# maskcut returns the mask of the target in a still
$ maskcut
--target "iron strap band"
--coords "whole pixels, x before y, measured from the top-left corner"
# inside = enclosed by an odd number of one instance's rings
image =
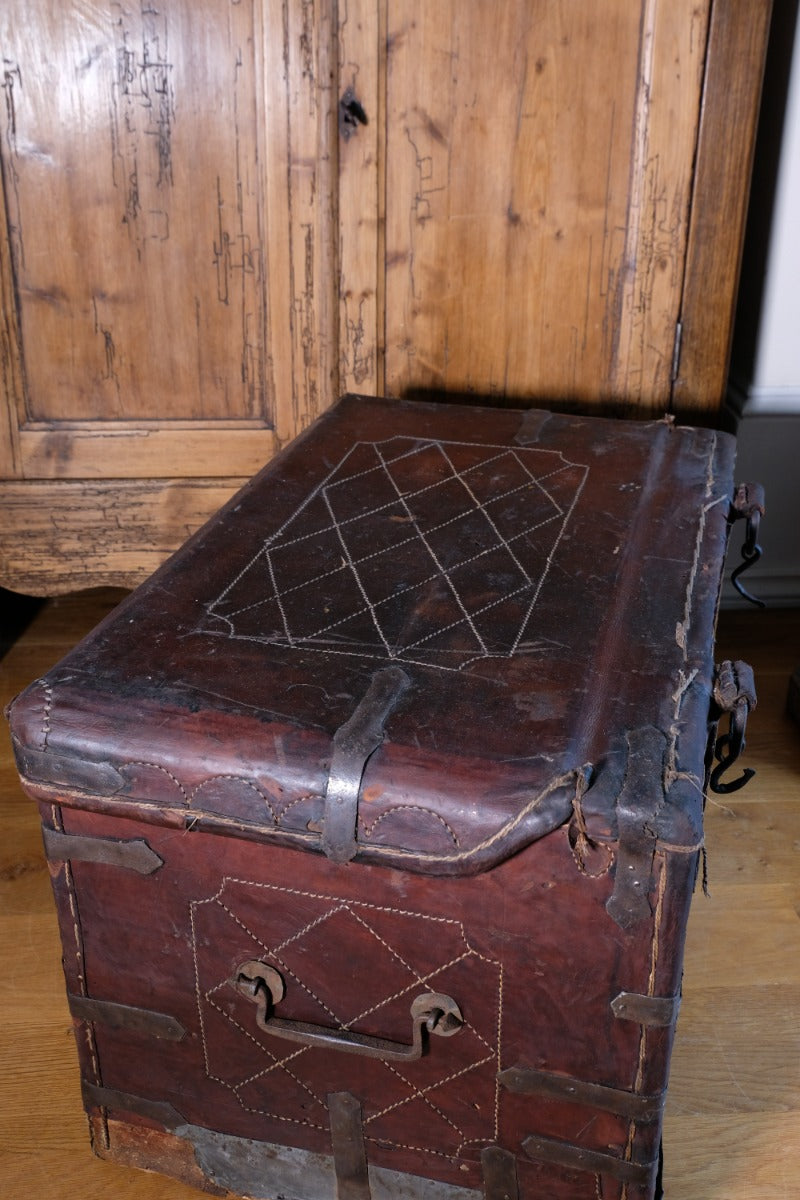
[[[519,1191],[515,1155],[497,1146],[488,1146],[481,1151],[481,1162],[483,1174],[484,1192],[485,1200],[519,1200]]]
[[[636,1094],[624,1090],[587,1082],[519,1066],[515,1066],[499,1072],[498,1081],[510,1091],[520,1094],[535,1095],[581,1104],[645,1123],[657,1120],[663,1110],[664,1094],[650,1095]]]
[[[163,861],[144,839],[119,840],[115,839],[68,834],[45,826],[43,830],[43,838],[47,859],[59,861],[74,860],[98,863],[131,870],[143,875],[152,874],[163,865]]]
[[[125,1029],[161,1040],[180,1041],[185,1037],[186,1031],[180,1022],[170,1015],[151,1010],[109,1001],[104,1001],[68,993],[67,997],[71,1014],[75,1018],[95,1023],[101,1023],[115,1029]]]
[[[572,1169],[582,1170],[597,1174],[610,1176],[624,1183],[647,1186],[654,1179],[658,1166],[658,1159],[646,1164],[620,1159],[602,1152],[582,1148],[569,1143],[536,1135],[529,1135],[522,1144],[525,1153],[532,1159]]]
[[[637,993],[620,992],[610,1004],[614,1018],[632,1021],[641,1025],[651,1027],[668,1027],[674,1025],[677,1020],[681,999],[679,995],[668,997],[650,996]]]
[[[367,691],[351,716],[336,732],[333,739],[334,748],[324,802],[323,850],[329,859],[341,863],[349,862],[357,852],[356,830],[360,787],[367,761],[383,740],[384,725],[391,711],[410,683],[408,676],[399,667],[389,667],[374,673]]]
[[[328,1094],[328,1106],[336,1185],[337,1200],[371,1200],[371,1194],[365,1145],[363,1135],[361,1106],[357,1098],[347,1092]]]
[[[98,1086],[82,1080],[81,1085],[84,1104],[86,1108],[95,1107],[134,1113],[161,1124],[166,1129],[173,1130],[185,1124],[183,1116],[168,1102],[156,1101],[107,1087]]]

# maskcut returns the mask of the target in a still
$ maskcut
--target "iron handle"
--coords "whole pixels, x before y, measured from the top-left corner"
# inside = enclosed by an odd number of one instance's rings
[[[745,749],[745,733],[748,714],[757,704],[752,668],[742,661],[725,661],[717,667],[714,684],[714,700],[720,718],[727,714],[729,721],[728,731],[716,737],[714,744],[714,755],[718,760],[710,775],[710,789],[719,794],[729,794],[742,788],[756,772],[751,768],[744,768],[740,777],[723,781],[722,775],[730,769]]]
[[[333,1029],[304,1022],[280,1018],[274,1015],[275,1006],[286,996],[284,979],[275,968],[263,962],[250,960],[239,967],[233,982],[238,991],[257,1005],[256,1024],[265,1033],[310,1046],[347,1052],[392,1061],[415,1061],[426,1052],[430,1033],[446,1037],[456,1034],[463,1025],[463,1017],[457,1004],[448,996],[436,993],[422,993],[413,1000],[410,1010],[412,1019],[412,1040],[410,1045],[342,1029]]]

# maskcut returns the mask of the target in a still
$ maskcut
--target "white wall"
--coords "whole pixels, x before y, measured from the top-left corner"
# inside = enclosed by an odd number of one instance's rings
[[[800,20],[796,30],[766,259],[751,266],[756,284],[743,277],[742,289],[760,284],[759,271],[765,271],[754,357],[744,378],[734,367],[735,391],[744,394],[744,414],[738,427],[737,480],[762,481],[766,492],[766,516],[762,525],[763,558],[741,581],[771,607],[781,605],[800,606]],[[760,189],[758,175],[754,176],[750,209],[764,204],[764,212],[755,211],[756,218],[768,219],[769,187]],[[731,568],[740,560],[739,551],[743,531],[740,522],[734,529],[728,559]],[[722,602],[727,605],[744,604],[726,583]],[[753,298],[744,294],[742,308],[748,317],[760,309],[747,302]],[[800,654],[800,647],[786,648],[792,660]],[[747,342],[753,331],[745,330],[741,334]]]
[[[747,414],[800,412],[800,22],[798,22],[783,134],[760,324],[753,377],[748,388]],[[754,180],[754,197],[759,182]]]

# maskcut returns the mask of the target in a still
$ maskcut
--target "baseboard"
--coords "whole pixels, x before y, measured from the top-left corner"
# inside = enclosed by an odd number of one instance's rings
[[[741,582],[748,592],[771,608],[800,608],[800,572],[760,571],[754,568],[741,577]],[[749,608],[751,604],[735,590],[727,579],[722,591],[721,606],[724,610]]]

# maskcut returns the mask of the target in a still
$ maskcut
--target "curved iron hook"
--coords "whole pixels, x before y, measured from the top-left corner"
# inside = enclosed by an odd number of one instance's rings
[[[746,520],[745,536],[741,550],[742,562],[731,572],[731,582],[742,597],[759,608],[766,608],[765,602],[754,596],[739,582],[739,577],[747,570],[758,562],[762,554],[762,550],[758,542],[760,519],[764,512],[763,489],[760,485],[743,484],[738,487],[733,506],[731,519],[735,521],[742,518]]]
[[[730,713],[729,731],[717,738],[714,749],[714,753],[718,761],[710,776],[710,787],[716,794],[729,794],[740,790],[756,774],[753,768],[744,768],[739,778],[726,781],[722,779],[723,774],[731,768],[745,748],[746,743],[744,735],[748,709],[746,701]]]

